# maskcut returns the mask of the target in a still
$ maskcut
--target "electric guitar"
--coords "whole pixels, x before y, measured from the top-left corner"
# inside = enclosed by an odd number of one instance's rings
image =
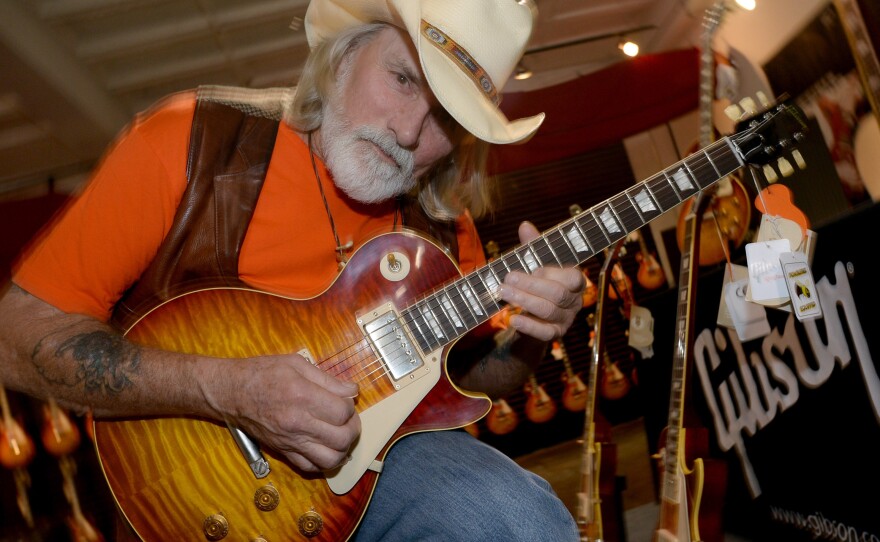
[[[555,359],[562,362],[564,366],[564,371],[561,377],[564,383],[562,398],[563,405],[568,411],[577,412],[584,410],[588,399],[588,390],[580,375],[573,370],[572,366],[565,347],[561,339],[553,342],[552,354]]]
[[[531,373],[525,386],[525,390],[527,395],[525,410],[527,418],[535,423],[544,423],[550,420],[556,415],[557,407],[554,401],[545,390],[543,385],[539,384],[534,373]]]
[[[577,494],[577,521],[581,542],[602,542],[605,538],[603,520],[601,490],[601,476],[603,461],[603,443],[597,438],[596,423],[596,397],[597,385],[600,375],[600,361],[606,352],[604,335],[605,303],[600,298],[595,312],[590,315],[593,328],[590,346],[592,351],[590,368],[588,381],[589,385],[588,400],[586,405],[580,490]],[[616,259],[624,241],[622,238],[608,252],[599,274],[598,280],[600,292],[608,292],[608,269],[612,262]]]
[[[498,435],[504,435],[513,431],[517,426],[519,422],[519,418],[516,412],[503,397],[492,401],[492,406],[486,418],[486,424],[491,433]]]
[[[72,453],[80,446],[81,436],[77,426],[65,411],[61,409],[54,398],[50,397],[43,407],[43,424],[41,432],[41,440],[48,453],[58,458],[60,470],[62,474],[62,486],[64,494],[71,508],[66,521],[72,542],[104,542],[104,537],[101,533],[82,511],[75,482],[76,466]]]
[[[34,442],[25,430],[23,425],[13,417],[4,386],[0,385],[0,413],[2,417],[0,421],[0,464],[12,470],[13,475],[16,486],[16,502],[23,519],[29,527],[33,528],[34,523],[28,495],[28,489],[32,483],[27,467],[32,461],[36,452]]]
[[[658,526],[654,535],[654,542],[723,542],[721,514],[726,478],[726,463],[706,458],[708,451],[708,432],[698,424],[688,410],[688,383],[687,376],[694,329],[696,291],[698,279],[700,220],[710,194],[705,193],[696,196],[693,210],[686,219],[685,238],[687,242],[681,256],[678,302],[668,422],[661,435],[661,450],[655,457],[660,461],[660,512]],[[712,484],[704,485],[707,479],[711,480]]]
[[[533,272],[544,266],[576,266],[746,164],[763,164],[794,144],[795,135],[806,128],[798,108],[783,104],[703,150],[543,233],[537,238],[464,275],[436,242],[408,230],[377,235],[355,250],[350,261],[324,293],[308,299],[295,299],[242,288],[210,288],[185,294],[161,304],[125,331],[126,338],[138,344],[179,352],[238,359],[271,354],[300,353],[326,372],[360,384],[356,406],[363,430],[345,465],[320,475],[298,471],[272,450],[261,448],[236,426],[193,417],[154,417],[96,420],[93,431],[100,465],[117,504],[136,534],[147,540],[200,540],[209,537],[249,540],[263,535],[274,541],[346,541],[355,530],[367,508],[388,450],[398,439],[415,432],[463,427],[487,415],[492,403],[486,395],[459,389],[449,380],[445,365],[449,349],[471,329],[489,320],[502,309],[494,293],[510,270]]]
[[[639,267],[636,275],[637,281],[641,286],[648,290],[655,290],[666,284],[667,280],[663,269],[652,252],[648,250],[647,245],[642,232],[640,230],[637,234],[640,250],[636,255],[636,258],[639,263]]]
[[[728,260],[732,247],[738,247],[744,242],[751,220],[751,208],[747,191],[739,177],[732,172],[719,183],[715,196],[706,204],[704,212],[705,218],[700,221],[702,231],[700,237],[701,244],[699,266],[707,266]],[[721,24],[726,8],[723,0],[718,0],[715,4],[706,10],[703,22],[702,44],[700,59],[700,130],[698,147],[705,147],[712,143],[715,131],[713,119],[714,78],[715,68],[713,44],[713,36]],[[677,224],[676,239],[679,249],[683,249],[684,241],[685,218],[690,212],[694,200],[688,200],[680,209]]]

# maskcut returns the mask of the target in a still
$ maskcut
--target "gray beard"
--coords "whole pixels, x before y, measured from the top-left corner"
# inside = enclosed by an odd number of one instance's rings
[[[326,108],[321,130],[321,139],[325,163],[332,176],[335,185],[353,199],[368,204],[383,202],[408,192],[415,187],[417,181],[413,174],[413,153],[399,146],[391,134],[369,126],[363,126],[353,129],[350,123],[331,102]],[[394,160],[395,164],[390,164],[377,154],[373,145],[377,146]]]

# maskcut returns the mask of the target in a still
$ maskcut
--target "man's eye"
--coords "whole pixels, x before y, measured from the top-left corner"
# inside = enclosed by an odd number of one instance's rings
[[[396,75],[396,79],[399,84],[404,85],[408,85],[409,83],[409,78],[405,75],[401,73],[397,73]]]

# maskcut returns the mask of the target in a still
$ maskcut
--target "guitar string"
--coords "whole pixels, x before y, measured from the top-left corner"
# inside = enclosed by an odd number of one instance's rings
[[[527,244],[527,250],[531,251],[542,262],[546,260],[548,255],[552,255],[554,259],[558,259],[553,251],[552,243],[547,237],[557,229],[561,235],[561,229],[567,225],[577,223],[579,232],[586,230],[587,235],[598,230],[605,235],[595,216],[595,209],[604,205],[613,206],[613,202],[609,200],[598,205],[588,211],[589,215],[593,218],[593,224],[585,229],[581,223],[577,222],[577,218],[583,214],[573,217],[556,228],[552,228],[543,236],[536,241],[546,241],[536,248],[537,243],[533,242]],[[691,156],[658,174],[645,180],[637,186],[642,186],[646,187],[653,197],[661,214],[673,209],[685,200],[683,200],[662,211],[662,207],[654,191],[650,189],[649,183],[652,181],[658,181],[662,184],[671,181],[666,176],[666,172],[681,164],[689,162],[692,170],[704,167],[709,164],[715,167],[708,153],[712,152],[711,148],[707,147]],[[341,358],[332,365],[331,368],[356,355],[368,351],[371,355],[373,350],[369,348],[368,341],[364,340],[358,341],[364,344],[363,348],[356,350],[346,358]],[[485,301],[491,300],[493,305],[498,306],[494,296],[486,287],[486,293],[476,295],[485,309],[486,306]],[[452,282],[453,285],[458,282],[464,282],[468,276],[477,275],[486,286],[483,276],[478,272],[488,269],[492,267],[488,264],[481,269],[471,273],[467,276]],[[382,369],[385,366],[380,362],[384,361],[382,356],[378,356],[375,360],[370,362],[365,368],[369,368],[372,364],[378,364],[378,369]],[[507,269],[505,257],[516,253],[516,250],[524,250],[526,246],[518,247],[500,258]],[[436,291],[442,288],[435,288],[435,292],[430,294],[422,294],[422,301],[429,300],[436,295]],[[323,365],[342,354],[337,352],[329,358],[318,364]],[[411,327],[416,318],[411,317],[409,318],[405,317],[404,322]],[[620,224],[627,229],[631,229],[631,224],[626,223],[626,219],[622,219]],[[389,371],[385,370],[373,379],[374,381],[382,376],[387,375]],[[562,244],[557,245],[557,249],[568,248],[567,241]],[[365,378],[375,374],[376,370],[366,373]],[[438,302],[437,308],[442,309],[442,303]],[[641,219],[639,224],[643,225],[647,222]],[[436,315],[432,315],[435,321],[439,322]],[[698,184],[695,193],[701,191]],[[462,297],[461,293],[457,293],[455,297]],[[674,192],[677,199],[679,199],[679,194]],[[594,254],[586,259],[588,260],[596,255]],[[519,262],[520,258],[517,254],[516,258]],[[627,200],[628,204],[632,205],[631,201]],[[417,302],[412,305],[413,307],[419,303]],[[588,238],[583,240],[588,243]],[[723,148],[729,152],[726,146]],[[332,225],[332,215],[330,219]],[[345,370],[349,370],[347,365]],[[693,177],[692,173],[689,177]],[[348,348],[355,345],[350,345]],[[566,237],[562,235],[563,239]],[[441,287],[444,289],[448,287]]]

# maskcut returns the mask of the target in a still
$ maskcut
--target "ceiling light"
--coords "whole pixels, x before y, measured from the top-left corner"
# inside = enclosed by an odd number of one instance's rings
[[[514,73],[514,79],[519,80],[524,80],[533,76],[533,72],[527,68],[520,62],[517,66]]]
[[[750,11],[754,10],[756,6],[756,0],[736,0],[736,3],[745,10]]]
[[[634,57],[638,55],[639,51],[639,47],[634,41],[622,39],[619,43],[618,47],[625,54],[630,57]]]

